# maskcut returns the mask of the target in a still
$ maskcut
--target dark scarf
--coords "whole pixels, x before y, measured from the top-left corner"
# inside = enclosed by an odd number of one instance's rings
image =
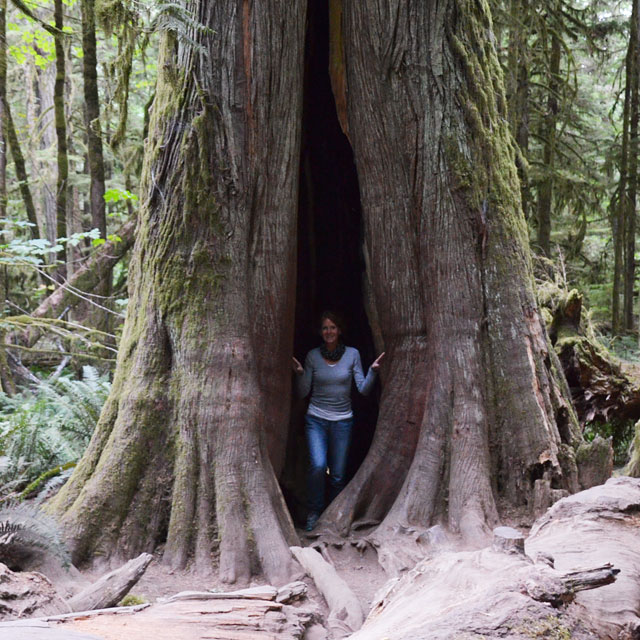
[[[320,347],[320,353],[324,359],[332,362],[336,362],[340,360],[346,349],[345,345],[341,342],[339,342],[335,349],[330,352],[327,348],[326,343],[323,343]]]

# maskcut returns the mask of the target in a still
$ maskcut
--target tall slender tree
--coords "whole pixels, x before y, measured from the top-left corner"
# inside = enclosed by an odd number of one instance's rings
[[[85,106],[85,119],[87,135],[87,151],[90,181],[90,202],[92,227],[99,229],[102,238],[106,238],[106,211],[104,198],[105,186],[105,178],[100,117],[100,101],[98,88],[95,7],[95,0],[82,0],[81,6],[82,16],[83,68],[83,75]]]
[[[8,127],[6,109],[7,103],[6,99],[7,91],[7,53],[6,30],[6,21],[7,5],[6,0],[0,1],[0,218],[6,218],[7,187],[6,180]]]
[[[56,30],[54,36],[56,60],[56,72],[54,90],[54,103],[55,125],[57,140],[57,165],[56,200],[56,229],[57,237],[62,238],[67,236],[68,179],[69,169],[66,120],[65,109],[65,88],[66,72],[64,38],[63,30],[64,26],[63,0],[54,0],[54,22]],[[66,249],[62,249],[59,258],[63,264],[56,271],[56,278],[62,280],[66,272]]]

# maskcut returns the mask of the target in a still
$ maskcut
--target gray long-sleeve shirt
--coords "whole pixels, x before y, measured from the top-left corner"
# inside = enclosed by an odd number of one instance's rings
[[[323,358],[318,347],[312,350],[306,356],[304,367],[304,373],[298,376],[297,383],[298,392],[302,397],[306,397],[311,389],[311,397],[307,413],[313,416],[330,420],[340,420],[347,419],[353,416],[351,405],[351,380],[354,379],[358,390],[361,394],[366,395],[371,391],[376,377],[376,372],[370,368],[365,379],[362,367],[360,355],[357,349],[350,347],[346,347],[345,352],[339,361],[334,364],[328,364]]]

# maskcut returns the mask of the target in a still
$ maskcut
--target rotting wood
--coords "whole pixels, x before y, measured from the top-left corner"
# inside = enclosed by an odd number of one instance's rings
[[[103,576],[94,583],[69,600],[69,605],[72,610],[87,610],[108,608],[118,603],[138,581],[154,557],[150,554],[144,553],[129,561],[121,567]]]
[[[527,592],[533,599],[544,602],[548,602],[555,606],[568,603],[573,601],[577,592],[594,589],[613,583],[621,569],[615,569],[610,563],[599,567],[566,573],[553,579],[548,575],[541,574],[532,579],[525,581],[524,586]]]
[[[306,584],[301,581],[294,581],[278,589],[276,600],[278,602],[287,603],[300,598],[304,598],[307,594],[308,589]]]
[[[493,539],[492,548],[497,551],[508,553],[524,554],[524,535],[519,531],[511,527],[502,526],[500,527],[496,527],[493,531]]]
[[[68,620],[64,628],[92,633],[99,636],[103,633],[108,637],[146,638],[151,637],[160,640],[179,638],[183,640],[202,640],[206,638],[237,640],[299,640],[304,637],[306,628],[315,620],[315,614],[305,609],[281,604],[273,601],[237,598],[222,600],[186,600],[152,605],[130,616],[109,616],[108,611],[102,616],[89,616],[84,620]]]
[[[143,603],[138,605],[117,607],[111,607],[91,610],[79,611],[51,616],[41,617],[33,620],[38,620],[44,623],[51,622],[61,622],[71,620],[75,620],[84,619],[96,616],[109,615],[123,615],[132,614],[152,606],[151,603]]]
[[[212,600],[239,599],[270,601],[275,600],[278,593],[278,589],[269,585],[230,592],[198,591],[182,591],[161,601],[167,603],[186,600]]]
[[[364,620],[364,615],[360,603],[349,587],[330,564],[326,562],[318,552],[313,549],[293,546],[291,550],[295,557],[312,578],[321,594],[325,599],[329,607],[328,626],[334,637],[344,637],[360,629]]]

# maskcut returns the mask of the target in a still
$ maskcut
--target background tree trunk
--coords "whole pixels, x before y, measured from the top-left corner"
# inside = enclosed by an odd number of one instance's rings
[[[31,223],[30,232],[32,238],[36,239],[40,237],[38,223],[35,206],[33,200],[24,158],[18,137],[12,117],[9,104],[5,102],[3,115],[6,119],[7,135],[8,141],[15,167],[16,176],[19,182],[19,186],[23,201],[28,221]]]
[[[76,562],[96,553],[113,554],[116,548],[129,557],[150,549],[166,537],[165,559],[175,566],[184,566],[192,555],[200,570],[212,567],[212,553],[218,549],[221,577],[227,581],[246,581],[251,573],[263,571],[271,581],[286,581],[294,567],[288,547],[297,539],[267,454],[282,458],[289,404],[282,401],[290,389],[297,188],[305,3],[275,0],[258,5],[230,0],[186,4],[203,28],[189,28],[189,40],[165,34],[158,66],[160,73],[146,153],[139,225],[131,270],[130,302],[112,391],[86,455],[51,507],[62,517]],[[203,46],[201,53],[189,43],[190,38]]]
[[[68,165],[66,122],[64,102],[64,92],[66,75],[65,66],[65,57],[63,40],[64,36],[62,32],[64,26],[63,13],[63,0],[54,0],[54,20],[58,33],[54,36],[56,59],[56,73],[54,91],[55,124],[57,139],[57,163],[58,173],[56,187],[56,233],[58,238],[67,237],[67,225]],[[56,278],[62,281],[66,273],[66,249],[63,249],[57,257],[63,263],[56,271]]]
[[[6,180],[7,150],[8,128],[6,109],[7,109],[6,93],[7,89],[7,53],[6,30],[6,15],[7,9],[6,0],[0,1],[0,218],[4,219],[6,216],[6,205],[7,201]]]
[[[628,124],[628,142],[627,165],[624,170],[626,177],[626,190],[624,195],[625,219],[624,274],[624,303],[623,307],[624,327],[626,331],[632,331],[634,327],[634,304],[635,268],[636,199],[637,171],[638,136],[638,74],[640,70],[638,66],[638,14],[638,0],[634,0],[632,4],[632,13],[630,27],[630,39],[627,60],[627,72],[626,77],[629,88],[624,97],[629,99]]]
[[[491,20],[483,5],[465,0],[343,3],[342,32],[331,36],[343,39],[348,102],[348,132],[353,145],[361,187],[366,243],[376,313],[387,353],[385,382],[376,434],[367,458],[351,483],[324,514],[323,522],[334,523],[343,534],[358,520],[384,521],[384,526],[429,525],[442,519],[469,539],[477,539],[497,519],[496,496],[504,497],[512,504],[532,504],[534,480],[546,473],[557,487],[578,488],[571,445],[579,441],[578,427],[556,358],[550,348],[533,296],[526,227],[521,210],[513,141],[508,129],[502,79],[491,35]]]
[[[553,199],[556,146],[556,133],[558,114],[558,93],[560,84],[559,80],[561,53],[561,43],[558,35],[554,31],[550,37],[549,81],[546,114],[542,121],[540,136],[544,142],[543,161],[543,179],[538,188],[537,211],[538,230],[537,242],[541,250],[548,258],[551,254],[551,216]]]
[[[106,217],[104,196],[105,182],[100,115],[100,107],[98,90],[94,0],[82,0],[83,61],[83,73],[87,138],[87,150],[90,179],[90,191],[91,223],[93,228],[98,228],[102,238],[106,238]]]
[[[101,238],[107,238],[106,207],[104,198],[105,188],[105,170],[103,156],[102,127],[100,117],[100,106],[98,88],[95,4],[94,0],[82,0],[81,7],[82,14],[83,54],[83,84],[85,103],[85,119],[87,135],[87,158],[90,180],[90,195],[91,227],[99,229]],[[110,332],[111,324],[111,314],[105,310],[95,307],[87,309],[89,317],[86,321],[90,326],[96,327],[106,332]],[[102,285],[99,289],[94,289],[91,293],[101,296],[100,304],[107,308],[111,305],[112,282],[110,266],[104,265],[109,270],[101,277]]]

